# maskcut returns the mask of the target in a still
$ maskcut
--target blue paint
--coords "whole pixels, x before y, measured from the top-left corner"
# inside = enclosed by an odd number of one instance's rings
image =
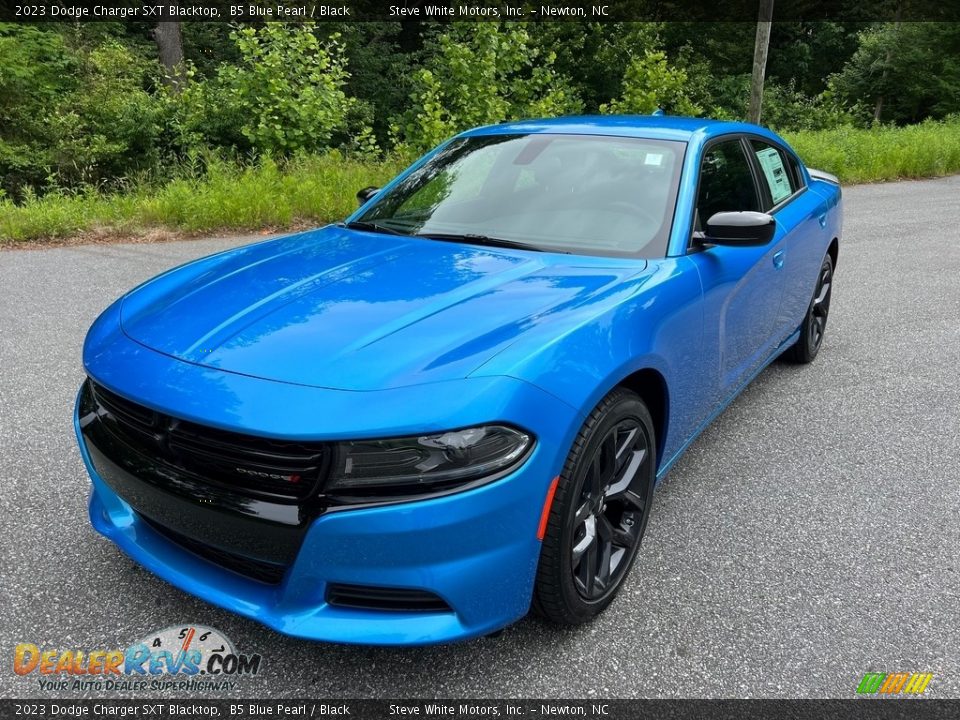
[[[231,250],[178,267],[136,288],[108,308],[93,324],[83,349],[84,370],[105,388],[161,413],[224,430],[278,439],[335,441],[423,434],[504,421],[533,435],[536,448],[519,468],[491,483],[445,497],[323,513],[311,525],[290,571],[278,587],[258,583],[199,558],[152,530],[97,473],[76,421],[82,456],[93,481],[90,511],[93,526],[146,568],[182,589],[290,635],[337,642],[410,645],[450,641],[489,633],[522,617],[529,607],[539,552],[536,532],[547,487],[559,471],[585,415],[615,386],[637,371],[655,371],[669,392],[657,479],[661,479],[690,443],[766,365],[796,339],[827,246],[841,231],[840,189],[803,172],[808,188],[774,212],[778,227],[772,243],[758,248],[713,247],[688,253],[699,163],[706,143],[719,136],[746,133],[782,143],[773,133],[751,125],[684,118],[607,116],[510,123],[475,129],[465,135],[544,133],[593,134],[671,140],[687,143],[666,257],[648,259],[543,253],[386,235],[332,226]],[[379,612],[328,606],[323,597],[330,582],[430,590],[448,603],[453,612]],[[385,187],[378,199],[422,164],[430,154]]]

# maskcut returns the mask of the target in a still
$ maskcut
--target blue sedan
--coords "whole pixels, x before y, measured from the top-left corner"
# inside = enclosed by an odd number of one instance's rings
[[[190,593],[291,635],[326,641],[405,645],[449,641],[491,633],[534,610],[558,624],[586,623],[613,602],[638,554],[657,484],[698,434],[766,365],[781,355],[800,363],[812,362],[823,344],[841,233],[841,191],[834,177],[808,168],[777,134],[748,124],[665,117],[584,117],[503,124],[466,131],[437,148],[384,187],[363,189],[360,208],[342,223],[205,257],[148,281],[109,306],[88,332],[83,357],[87,378],[78,395],[75,426],[93,486],[89,512],[94,527],[147,569]]]

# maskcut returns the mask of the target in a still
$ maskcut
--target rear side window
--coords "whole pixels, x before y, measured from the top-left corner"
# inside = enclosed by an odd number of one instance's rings
[[[791,196],[798,188],[797,182],[789,167],[786,155],[782,150],[770,144],[751,139],[750,143],[760,168],[762,176],[768,189],[772,207],[777,205]]]
[[[697,229],[701,229],[710,217],[718,212],[739,211],[760,211],[760,205],[750,165],[739,140],[731,140],[716,144],[707,150],[702,160],[697,203]]]

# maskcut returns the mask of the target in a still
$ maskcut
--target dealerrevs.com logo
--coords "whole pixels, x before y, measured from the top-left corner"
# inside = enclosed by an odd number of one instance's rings
[[[23,676],[37,675],[40,690],[64,690],[68,691],[99,690],[127,692],[144,690],[205,691],[230,691],[237,686],[236,677],[257,674],[263,668],[260,654],[239,654],[231,641],[217,630],[202,625],[180,625],[152,633],[123,649],[85,649],[42,648],[32,643],[19,643],[14,650],[14,673]]]
[[[859,694],[874,694],[891,696],[896,695],[902,695],[906,696],[923,694],[933,677],[933,673],[916,673],[901,672],[897,673],[866,673],[855,691]]]

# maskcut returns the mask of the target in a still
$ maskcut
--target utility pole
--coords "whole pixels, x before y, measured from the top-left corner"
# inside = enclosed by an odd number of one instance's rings
[[[748,121],[755,124],[760,124],[765,73],[771,28],[774,0],[759,0],[759,9],[756,33],[748,117]]]

